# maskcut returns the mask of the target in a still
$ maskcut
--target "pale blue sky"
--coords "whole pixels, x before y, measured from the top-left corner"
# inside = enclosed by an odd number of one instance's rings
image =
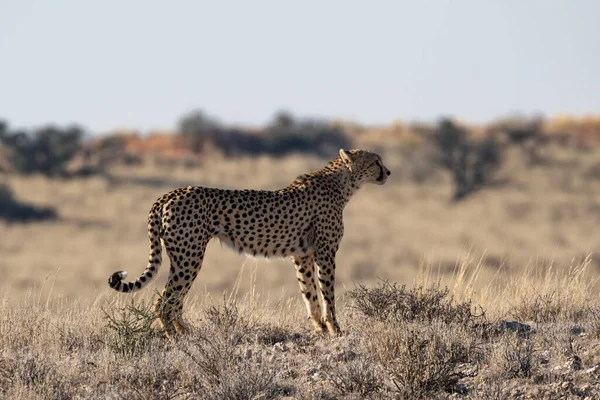
[[[78,122],[98,133],[122,126],[144,130],[173,128],[182,113],[200,107],[227,123],[260,125],[268,121],[277,109],[287,109],[298,115],[347,119],[367,123],[389,123],[395,120],[432,120],[444,114],[479,123],[517,111],[528,113],[541,112],[549,116],[559,113],[583,114],[600,112],[600,0],[399,1],[246,1],[16,0],[0,0],[0,116],[16,126]]]

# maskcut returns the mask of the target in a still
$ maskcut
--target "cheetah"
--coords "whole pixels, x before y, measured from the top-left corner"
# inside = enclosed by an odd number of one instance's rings
[[[334,295],[335,258],[343,233],[343,211],[352,196],[366,183],[385,184],[391,172],[385,167],[380,156],[373,152],[358,149],[348,150],[340,149],[339,156],[318,171],[299,176],[288,187],[278,190],[230,190],[193,186],[177,189],[162,196],[152,205],[148,219],[149,257],[146,269],[136,281],[124,282],[127,271],[118,271],[112,274],[108,281],[110,287],[119,292],[135,292],[143,288],[156,275],[161,264],[163,244],[170,261],[170,271],[166,285],[153,307],[162,329],[169,338],[188,331],[181,318],[184,298],[201,269],[207,243],[215,237],[236,251],[254,256],[273,257],[292,257],[303,300],[316,331],[334,336],[342,333],[336,318]],[[323,301],[319,301],[317,285]]]

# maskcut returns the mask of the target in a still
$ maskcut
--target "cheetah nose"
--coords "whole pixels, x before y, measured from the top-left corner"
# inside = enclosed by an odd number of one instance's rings
[[[391,173],[389,170],[386,172],[387,176],[390,176],[391,174]]]

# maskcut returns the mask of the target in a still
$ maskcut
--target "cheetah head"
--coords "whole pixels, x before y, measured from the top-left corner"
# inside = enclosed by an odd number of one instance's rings
[[[352,179],[360,186],[364,183],[372,183],[382,185],[386,183],[388,176],[392,173],[383,164],[381,158],[378,154],[364,150],[356,149],[348,150],[340,149],[340,157],[343,162],[350,171],[352,175]]]

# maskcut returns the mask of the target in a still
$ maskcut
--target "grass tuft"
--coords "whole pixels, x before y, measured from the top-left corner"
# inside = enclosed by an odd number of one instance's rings
[[[152,309],[152,301],[141,301],[136,304],[132,299],[130,304],[124,307],[116,309],[112,308],[108,310],[102,309],[104,317],[106,335],[99,341],[118,354],[127,357],[131,357],[138,356],[150,350],[153,339],[158,337],[161,334],[150,327],[156,319],[156,315]]]

